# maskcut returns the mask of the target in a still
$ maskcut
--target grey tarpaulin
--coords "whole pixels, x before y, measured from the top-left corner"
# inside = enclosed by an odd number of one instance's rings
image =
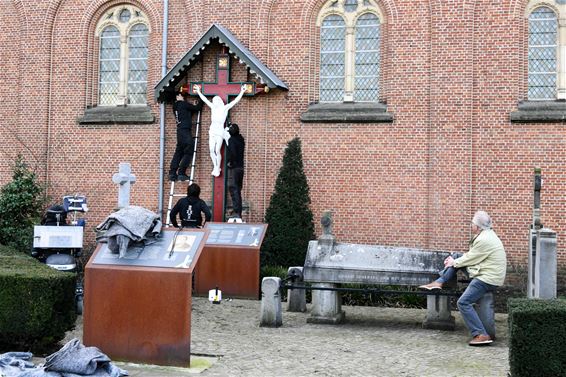
[[[144,241],[152,237],[157,237],[161,231],[162,224],[158,215],[151,211],[139,206],[127,206],[110,215],[100,224],[96,227],[97,233],[96,241],[103,242],[108,242],[108,248],[114,253],[119,253],[121,258],[125,255],[130,242],[137,242]]]
[[[36,366],[28,360],[32,359],[32,354],[27,352],[11,352],[0,355],[0,375],[8,377],[80,377],[84,376],[105,377],[116,377],[127,376],[128,372],[119,368],[112,364],[110,358],[95,347],[86,347],[81,344],[79,340],[75,338],[69,342],[58,351],[47,357],[45,364]]]

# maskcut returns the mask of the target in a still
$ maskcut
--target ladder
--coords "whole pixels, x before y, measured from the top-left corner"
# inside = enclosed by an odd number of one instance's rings
[[[200,123],[201,111],[198,111],[197,116],[196,127],[194,141],[194,146],[192,159],[191,163],[191,167],[188,184],[192,184],[194,180],[194,176],[196,163],[197,148],[198,144],[199,136]],[[168,203],[167,214],[165,221],[166,227],[171,227],[170,214],[172,209],[174,197],[182,197],[186,196],[186,193],[182,194],[175,194],[175,181],[170,181],[171,183]]]

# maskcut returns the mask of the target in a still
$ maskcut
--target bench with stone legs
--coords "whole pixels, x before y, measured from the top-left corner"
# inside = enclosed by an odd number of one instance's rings
[[[420,250],[413,248],[337,243],[331,234],[325,234],[317,241],[310,241],[304,267],[293,267],[289,269],[289,276],[293,278],[291,286],[299,287],[306,283],[311,285],[306,289],[312,289],[312,302],[310,316],[306,322],[316,323],[339,324],[346,318],[341,304],[340,285],[347,284],[402,286],[417,287],[438,278],[438,272],[449,252]],[[451,314],[450,297],[459,294],[453,289],[457,286],[455,281],[446,284],[444,290],[418,291],[413,294],[427,294],[427,313],[423,323],[424,328],[454,330],[454,318]],[[262,303],[261,326],[279,326],[282,322],[280,295],[281,282],[279,278],[264,278],[262,285]],[[288,311],[306,311],[305,289],[288,289]],[[489,295],[477,308],[480,317],[488,323],[493,323],[493,296]]]

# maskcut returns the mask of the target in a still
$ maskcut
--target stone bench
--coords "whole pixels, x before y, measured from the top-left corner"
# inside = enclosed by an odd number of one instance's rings
[[[289,276],[293,278],[293,285],[302,286],[304,282],[311,284],[307,289],[312,289],[312,308],[307,322],[316,323],[337,324],[343,322],[345,318],[339,288],[341,284],[383,285],[416,287],[430,282],[438,277],[438,272],[449,252],[437,251],[429,251],[413,248],[337,243],[332,235],[326,234],[317,241],[310,241],[304,267],[293,267],[289,269]],[[412,292],[427,295],[427,313],[423,323],[423,328],[450,330],[454,330],[454,318],[451,314],[450,297],[459,294],[453,290],[439,290]],[[282,324],[282,315],[276,311],[281,310],[279,287],[282,281],[278,278],[264,278],[262,285],[262,326],[278,326]],[[306,311],[306,305],[304,289],[288,289],[288,311]],[[477,309],[481,318],[493,317],[493,295],[486,295]],[[456,288],[456,281],[446,285]]]

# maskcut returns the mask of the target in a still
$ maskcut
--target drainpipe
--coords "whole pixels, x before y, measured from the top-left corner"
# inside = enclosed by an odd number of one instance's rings
[[[164,174],[164,158],[165,136],[165,103],[160,103],[160,135],[159,158],[159,188],[158,209],[158,213],[161,217],[163,213],[163,196]],[[168,26],[168,0],[163,0],[163,19],[162,42],[162,79],[167,74],[167,48]]]

